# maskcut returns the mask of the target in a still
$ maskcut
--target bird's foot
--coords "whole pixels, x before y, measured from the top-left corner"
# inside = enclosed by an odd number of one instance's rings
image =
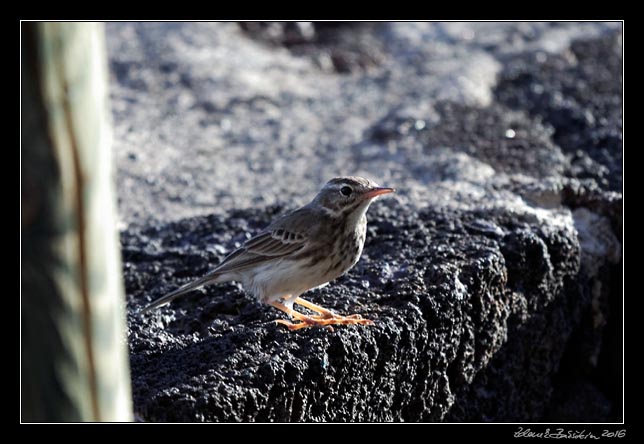
[[[290,331],[313,327],[327,327],[331,329],[333,325],[371,325],[375,322],[363,318],[358,314],[343,316],[299,298],[295,302],[308,308],[319,314],[311,316],[303,314],[275,301],[270,303],[273,306],[286,313],[295,320],[300,322],[294,323],[284,320],[275,320],[276,323],[286,326]]]
[[[331,317],[325,314],[320,316],[314,316],[298,317],[300,322],[294,323],[284,320],[277,320],[274,322],[285,326],[292,331],[312,327],[327,327],[335,325],[371,325],[375,322],[371,320],[362,318],[359,314],[347,316],[334,315]]]

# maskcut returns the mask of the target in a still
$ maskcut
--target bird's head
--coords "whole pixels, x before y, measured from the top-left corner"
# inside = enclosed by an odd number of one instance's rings
[[[312,202],[323,207],[328,211],[337,216],[357,212],[363,214],[371,203],[380,195],[391,193],[395,191],[393,188],[379,187],[375,182],[361,177],[353,176],[347,176],[331,179],[325,185]]]

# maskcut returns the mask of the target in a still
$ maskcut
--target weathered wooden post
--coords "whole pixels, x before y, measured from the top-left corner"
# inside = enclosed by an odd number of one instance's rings
[[[22,137],[21,158],[21,412],[23,421],[131,421],[132,413],[125,322],[125,313],[114,194],[107,80],[107,63],[103,25],[96,23],[23,23],[21,31],[21,133]]]

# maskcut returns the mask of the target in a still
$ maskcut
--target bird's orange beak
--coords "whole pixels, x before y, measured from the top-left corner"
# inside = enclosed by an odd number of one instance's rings
[[[374,188],[368,191],[364,194],[364,198],[367,199],[371,199],[380,195],[387,194],[395,192],[395,188],[377,187],[379,188]]]

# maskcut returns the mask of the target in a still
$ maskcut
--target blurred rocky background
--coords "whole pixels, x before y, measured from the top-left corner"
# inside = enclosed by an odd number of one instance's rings
[[[622,23],[227,23],[110,23],[106,26],[124,271],[129,310],[128,324],[135,413],[143,421],[621,421],[622,413]],[[236,283],[207,287],[142,318],[135,313],[140,306],[211,269],[228,253],[278,215],[308,202],[327,179],[344,174],[364,175],[399,192],[371,206],[366,250],[356,268],[327,287],[310,293],[311,300],[344,312],[358,312],[377,321],[374,326],[288,332],[271,322],[283,314],[253,301]]]

